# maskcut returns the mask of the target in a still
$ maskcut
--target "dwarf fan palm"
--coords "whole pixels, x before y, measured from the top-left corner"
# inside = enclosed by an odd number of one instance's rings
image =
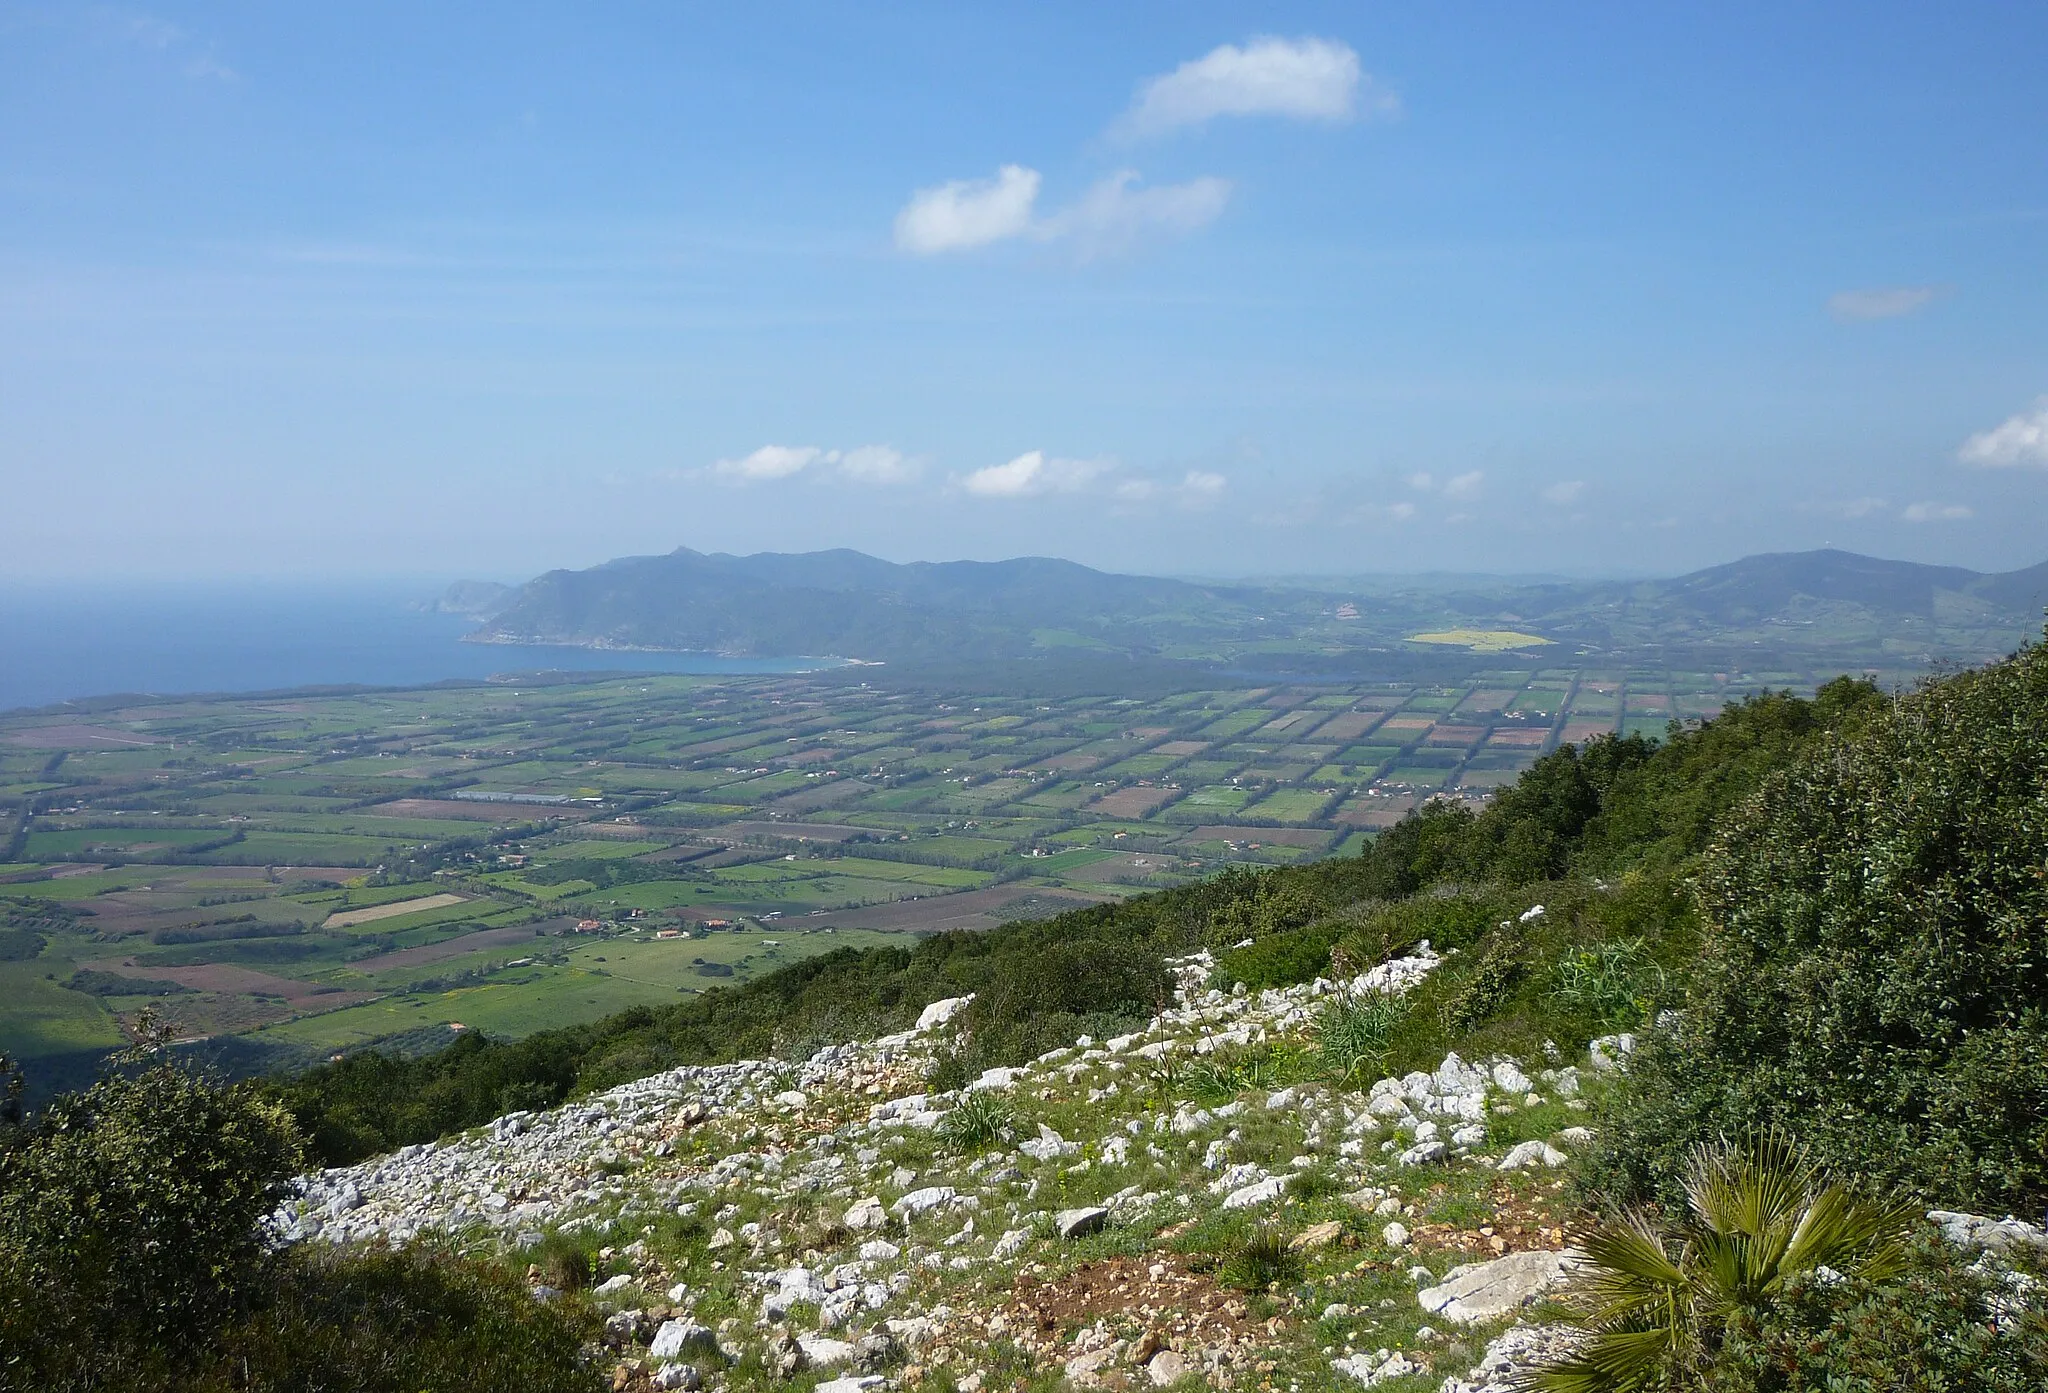
[[[1688,1215],[1672,1230],[1636,1210],[1587,1227],[1575,1237],[1586,1259],[1568,1299],[1587,1336],[1570,1356],[1536,1373],[1530,1386],[1552,1393],[1620,1393],[1696,1386],[1729,1331],[1753,1327],[1794,1278],[1839,1275],[1879,1279],[1900,1269],[1912,1209],[1861,1198],[1819,1173],[1802,1148],[1780,1130],[1768,1129],[1740,1148],[1725,1141],[1694,1149],[1684,1179]]]

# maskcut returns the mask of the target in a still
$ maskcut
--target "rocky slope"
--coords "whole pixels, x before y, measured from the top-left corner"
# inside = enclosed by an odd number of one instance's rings
[[[442,1234],[467,1247],[532,1251],[535,1290],[551,1299],[555,1254],[572,1245],[593,1253],[615,1388],[748,1387],[793,1377],[841,1393],[946,1381],[963,1393],[1061,1375],[1079,1387],[1370,1387],[1496,1393],[1570,1337],[1562,1326],[1526,1323],[1530,1307],[1570,1269],[1557,1169],[1589,1136],[1580,1114],[1632,1043],[1626,1036],[1599,1041],[1586,1061],[1445,1058],[1431,1074],[1334,1081],[1315,1037],[1332,1000],[1406,991],[1438,963],[1428,946],[1352,981],[1233,996],[1210,988],[1206,955],[1178,963],[1179,1000],[1139,1032],[1055,1051],[1022,1068],[991,1070],[956,1090],[929,1087],[954,1044],[960,1000],[935,1002],[909,1032],[825,1049],[799,1066],[773,1060],[673,1070],[544,1114],[514,1113],[468,1136],[309,1177],[276,1221],[285,1240],[345,1242]]]

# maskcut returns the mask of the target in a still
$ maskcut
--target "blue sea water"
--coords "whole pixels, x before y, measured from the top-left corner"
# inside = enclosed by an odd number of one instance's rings
[[[32,586],[0,587],[0,711],[115,693],[179,694],[249,691],[332,684],[401,685],[545,670],[704,673],[770,673],[812,670],[832,664],[830,659],[731,659],[705,654],[613,652],[570,647],[472,644],[459,641],[477,625],[464,617],[427,612],[418,606],[437,589],[427,584],[339,589],[152,587],[87,589]]]

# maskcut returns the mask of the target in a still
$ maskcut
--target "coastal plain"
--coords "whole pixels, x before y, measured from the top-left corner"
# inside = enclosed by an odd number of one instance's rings
[[[1431,795],[1481,801],[1556,744],[1608,733],[1660,735],[1670,721],[1709,717],[1747,683],[1811,687],[1814,675],[1522,666],[1439,682],[1224,685],[1151,697],[941,694],[873,675],[542,677],[409,690],[95,702],[0,718],[0,797],[16,805],[0,865],[0,1047],[64,1078],[121,1042],[145,1007],[187,1036],[226,1045],[237,1068],[294,1065],[367,1043],[426,1049],[465,1029],[517,1036],[732,983],[810,955],[907,936],[990,926],[1181,883],[1235,863],[1279,865],[1351,849]]]

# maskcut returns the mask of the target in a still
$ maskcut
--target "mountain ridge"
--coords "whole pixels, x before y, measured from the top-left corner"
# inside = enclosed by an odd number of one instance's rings
[[[831,656],[896,661],[1020,658],[1068,648],[1137,657],[1228,659],[1294,642],[1308,654],[1406,640],[1420,627],[1529,628],[1543,639],[1605,647],[1684,641],[1731,642],[1758,626],[1845,626],[1869,645],[1922,645],[1930,653],[1989,653],[2029,634],[2048,599],[2048,563],[2000,574],[1880,558],[1834,549],[1760,554],[1666,579],[1623,581],[1534,580],[1450,589],[1209,582],[1108,572],[1056,558],[894,563],[846,548],[798,553],[708,554],[684,547],[663,555],[619,558],[584,570],[554,570],[491,600],[472,641],[717,652],[750,656]]]

